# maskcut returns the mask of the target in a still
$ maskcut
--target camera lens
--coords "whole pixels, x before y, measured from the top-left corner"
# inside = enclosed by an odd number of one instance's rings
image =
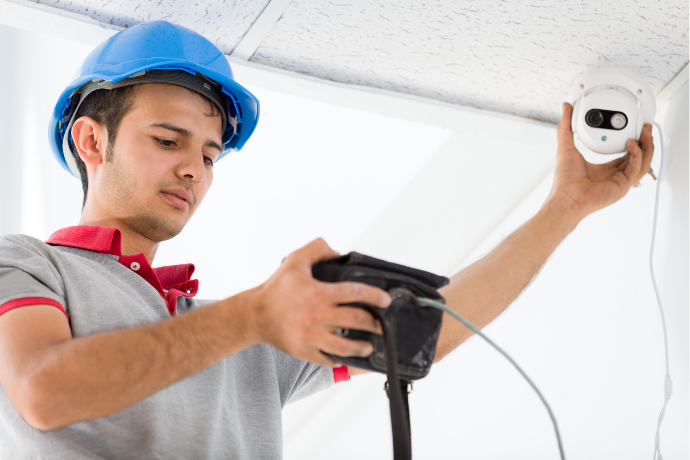
[[[592,110],[588,111],[585,118],[586,122],[589,126],[596,127],[600,126],[603,123],[604,119],[602,112],[593,108]]]
[[[627,117],[622,113],[615,113],[611,118],[611,126],[615,129],[623,129],[627,124]]]

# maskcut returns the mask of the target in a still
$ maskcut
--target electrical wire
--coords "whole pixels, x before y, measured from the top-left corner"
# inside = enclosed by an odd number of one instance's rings
[[[433,307],[446,312],[458,320],[475,333],[480,336],[504,356],[518,371],[527,381],[537,394],[545,406],[552,421],[556,435],[561,459],[565,460],[565,457],[559,430],[555,417],[549,405],[541,393],[533,382],[512,358],[489,338],[462,316],[444,304],[427,298],[417,298],[418,303],[423,306]]]
[[[652,281],[661,316],[664,341],[666,374],[664,382],[664,403],[659,415],[655,440],[655,446],[653,460],[663,460],[660,450],[660,429],[667,405],[673,393],[673,387],[670,373],[667,331],[665,317],[653,269],[653,260],[658,212],[659,194],[661,183],[661,176],[664,171],[664,156],[665,150],[663,132],[661,126],[655,121],[654,124],[658,128],[661,145],[661,162],[658,174],[655,202],[652,237],[649,262]],[[444,304],[431,299],[417,298],[418,303],[423,306],[433,307],[446,312],[455,318],[481,337],[503,355],[519,372],[536,392],[546,408],[552,421],[556,435],[561,459],[566,460],[557,423],[554,415],[549,405],[534,383],[511,357],[490,339],[461,315]]]
[[[652,281],[661,316],[664,341],[666,374],[664,382],[664,403],[659,415],[655,440],[655,444],[653,460],[663,460],[660,450],[660,429],[665,413],[667,405],[672,395],[673,389],[672,381],[670,376],[668,343],[667,332],[665,317],[659,293],[655,278],[653,266],[653,260],[656,232],[659,198],[659,194],[661,183],[661,177],[664,172],[664,164],[665,150],[663,132],[661,127],[657,122],[653,122],[659,131],[659,136],[661,144],[661,162],[658,174],[655,202],[652,237],[649,262]]]

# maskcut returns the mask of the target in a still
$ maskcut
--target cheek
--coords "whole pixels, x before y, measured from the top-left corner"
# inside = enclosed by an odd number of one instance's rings
[[[142,191],[156,191],[159,183],[169,183],[174,181],[175,161],[174,156],[158,150],[154,148],[141,148],[137,150],[135,164],[132,165],[132,175],[137,184],[142,187]],[[151,184],[156,184],[153,190]]]

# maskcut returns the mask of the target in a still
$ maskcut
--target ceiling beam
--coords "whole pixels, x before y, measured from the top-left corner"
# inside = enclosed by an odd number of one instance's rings
[[[371,87],[341,83],[229,57],[236,79],[243,85],[260,87],[287,94],[388,116],[464,132],[471,128],[480,131],[472,131],[473,134],[490,136],[497,139],[514,140],[528,143],[533,141],[525,130],[512,130],[508,132],[495,128],[496,120],[500,120],[499,124],[517,123],[526,126],[536,126],[548,129],[554,128],[555,124],[524,118],[509,114],[456,105],[422,97]]]

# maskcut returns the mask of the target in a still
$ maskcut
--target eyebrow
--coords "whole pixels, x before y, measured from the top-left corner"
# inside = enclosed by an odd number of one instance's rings
[[[157,123],[149,125],[149,127],[158,128],[163,128],[180,134],[185,137],[191,137],[192,133],[188,130],[184,128],[168,123]],[[224,150],[219,144],[212,140],[208,140],[204,145],[214,148],[221,152]]]

